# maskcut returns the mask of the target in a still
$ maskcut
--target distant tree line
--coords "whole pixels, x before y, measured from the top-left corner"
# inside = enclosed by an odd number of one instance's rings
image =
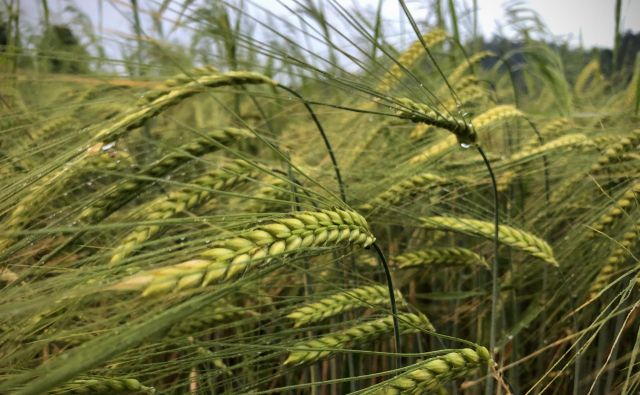
[[[64,24],[53,24],[45,23],[41,34],[34,40],[38,69],[54,73],[87,73],[91,71],[90,48],[81,42],[71,26]],[[560,55],[565,68],[566,75],[571,81],[587,63],[595,57],[599,57],[602,74],[609,78],[616,77],[623,81],[631,78],[640,47],[640,32],[627,31],[620,38],[619,42],[620,46],[615,60],[613,50],[609,48],[572,48],[565,44],[548,43],[549,47]],[[517,51],[525,45],[525,43],[509,40],[503,37],[494,36],[491,40],[481,40],[480,45],[483,49],[492,51],[500,56],[512,51],[514,55],[509,57],[508,64],[514,70],[515,83],[520,78],[517,65],[527,62],[527,57]],[[19,66],[25,68],[32,67],[33,60],[28,60],[26,56],[21,56],[20,41],[16,44],[18,48],[12,48],[12,39],[16,32],[11,32],[12,21],[0,12],[0,53],[7,54],[20,57]],[[489,58],[482,61],[482,66],[486,68],[492,67],[497,63],[497,58]],[[18,36],[22,41],[24,37]]]

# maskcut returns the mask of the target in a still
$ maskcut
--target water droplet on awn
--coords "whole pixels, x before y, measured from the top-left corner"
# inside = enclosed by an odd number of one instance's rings
[[[109,150],[115,146],[115,142],[111,142],[111,143],[106,144],[101,147],[101,150],[104,152]]]

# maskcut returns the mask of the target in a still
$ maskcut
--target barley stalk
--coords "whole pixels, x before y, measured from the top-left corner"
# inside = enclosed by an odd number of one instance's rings
[[[527,232],[505,225],[500,225],[499,230],[499,241],[504,244],[523,251],[548,263],[554,266],[558,266],[558,262],[554,258],[552,249],[545,241]],[[484,221],[466,218],[448,217],[435,216],[420,219],[423,226],[429,229],[448,230],[485,238],[490,240],[493,239],[494,227],[493,223]]]
[[[292,365],[313,362],[327,357],[333,354],[338,350],[359,344],[370,342],[389,335],[393,333],[393,316],[386,316],[386,317],[375,320],[362,323],[340,331],[334,332],[309,340],[302,341],[291,346],[292,350],[283,365]],[[399,322],[401,334],[418,333],[425,331],[434,332],[435,330],[424,314],[400,313],[397,317]]]
[[[321,300],[303,306],[296,309],[286,316],[294,321],[294,327],[298,327],[320,321],[332,316],[359,308],[372,306],[385,305],[389,303],[389,297],[388,288],[385,284],[355,288],[340,292],[321,299]],[[402,300],[402,296],[399,291],[396,291],[396,299]]]
[[[297,212],[286,218],[274,219],[271,223],[258,226],[237,236],[221,240],[214,247],[200,254],[199,257],[179,264],[143,272],[133,276],[110,288],[114,290],[142,290],[142,295],[145,296],[207,285],[213,282],[227,280],[256,266],[259,262],[268,261],[275,257],[281,257],[310,249],[314,247],[333,246],[343,243],[368,247],[375,241],[364,218],[356,212],[339,209],[317,211]]]
[[[441,385],[453,380],[470,376],[477,369],[484,365],[493,363],[486,347],[479,347],[474,350],[469,348],[460,349],[441,356],[417,363],[409,367],[408,371],[388,380],[367,389],[358,393],[363,395],[422,394],[431,392]]]

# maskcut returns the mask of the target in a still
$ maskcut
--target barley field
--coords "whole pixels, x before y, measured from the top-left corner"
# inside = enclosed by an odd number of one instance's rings
[[[57,13],[51,0],[3,0],[0,10],[0,394],[575,394],[640,394],[640,58],[638,48],[620,28],[621,0],[611,2],[617,21],[613,49],[586,49],[555,40],[537,14],[520,1],[506,5],[511,36],[486,41],[477,32],[477,1],[399,1],[400,15],[385,15],[382,0],[369,7],[342,1],[291,0],[279,2],[279,12],[250,0],[97,0],[97,5],[117,7],[130,22],[113,41],[71,0]],[[24,19],[29,5],[39,18],[37,24]]]

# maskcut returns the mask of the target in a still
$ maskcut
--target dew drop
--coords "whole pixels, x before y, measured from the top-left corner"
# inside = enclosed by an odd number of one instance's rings
[[[109,150],[115,146],[115,142],[111,142],[106,144],[101,147],[101,150],[104,152]]]
[[[471,147],[471,144],[467,143],[460,143],[460,147],[464,149],[467,149]]]

